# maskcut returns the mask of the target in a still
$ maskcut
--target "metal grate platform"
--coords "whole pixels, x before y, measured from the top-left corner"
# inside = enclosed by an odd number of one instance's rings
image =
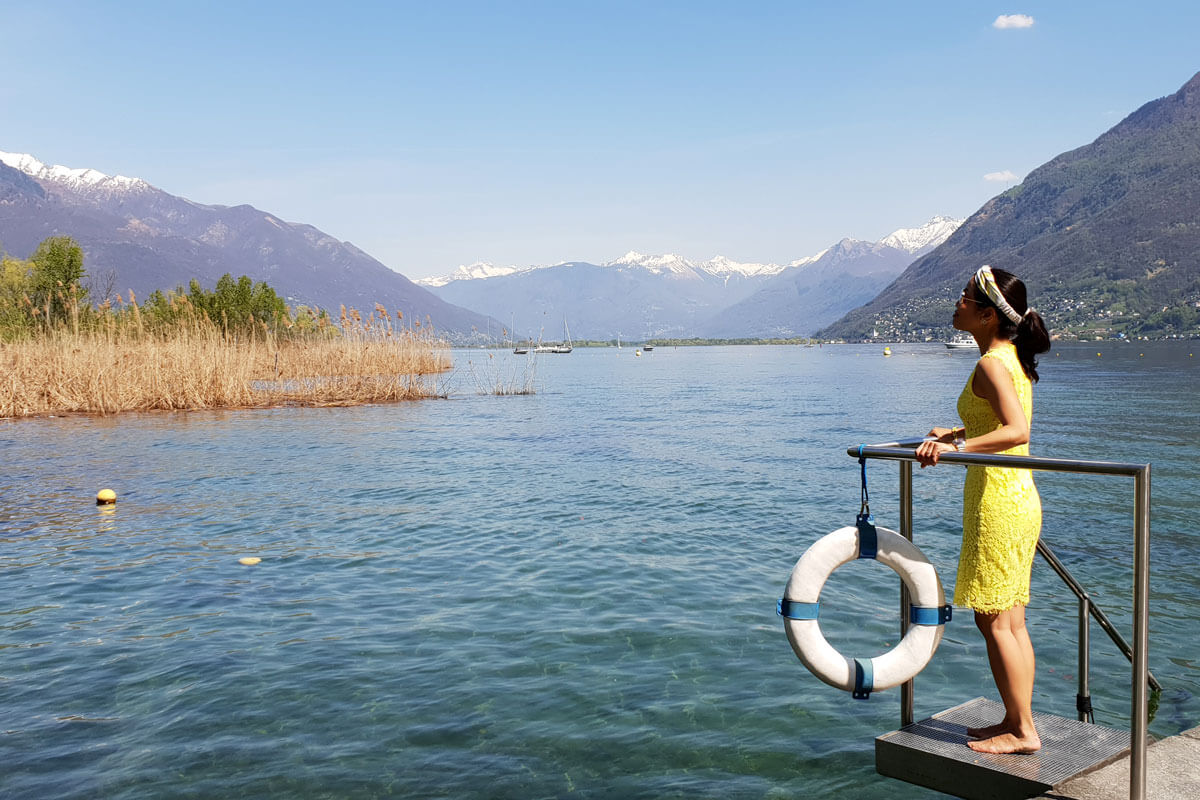
[[[1037,753],[1024,755],[998,755],[977,753],[966,746],[966,727],[983,727],[1004,718],[1003,704],[981,697],[876,738],[876,770],[881,774],[969,800],[1000,800],[1034,797],[1071,778],[1107,763],[1129,751],[1129,732],[1036,712],[1034,717],[1043,746]]]

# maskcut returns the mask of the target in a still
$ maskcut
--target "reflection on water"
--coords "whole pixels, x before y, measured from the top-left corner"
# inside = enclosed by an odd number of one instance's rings
[[[793,563],[812,540],[853,520],[859,501],[858,468],[844,448],[946,425],[974,356],[936,346],[894,345],[889,359],[875,346],[656,349],[635,359],[628,350],[586,350],[538,362],[536,396],[478,397],[470,387],[448,400],[375,407],[54,418],[0,423],[0,569],[0,685],[6,710],[0,790],[6,797],[338,796],[924,797],[929,793],[875,775],[872,738],[897,724],[895,691],[858,703],[811,677],[793,656],[773,608]],[[1045,357],[1036,395],[1034,454],[1154,463],[1151,667],[1166,689],[1151,733],[1164,736],[1200,723],[1194,539],[1188,522],[1200,492],[1193,478],[1200,382],[1190,345],[1095,344],[1060,347]],[[1132,481],[1042,473],[1046,539],[1123,631],[1129,631]],[[1029,617],[1039,658],[1036,708],[1074,716],[1076,605],[1047,567],[1037,565]],[[845,651],[869,655],[889,646],[897,583],[889,570],[846,570],[827,587],[829,638]],[[930,714],[980,694],[994,695],[979,638],[968,620],[951,624],[933,663],[917,680],[917,714]],[[946,466],[914,476],[916,537],[951,591],[957,554],[962,472]],[[1129,666],[1094,628],[1092,682],[1098,722],[1127,726]],[[895,467],[870,465],[872,507],[880,524],[898,527]],[[97,509],[92,498],[104,486],[119,494],[115,509]]]

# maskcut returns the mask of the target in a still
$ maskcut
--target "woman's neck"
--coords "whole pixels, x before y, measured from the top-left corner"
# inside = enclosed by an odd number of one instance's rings
[[[1013,344],[1010,340],[1001,337],[992,331],[981,331],[973,334],[980,351],[981,355],[986,353],[999,347],[1010,346]]]

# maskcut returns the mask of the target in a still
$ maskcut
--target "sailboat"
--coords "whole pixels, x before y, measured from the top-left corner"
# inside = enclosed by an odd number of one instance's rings
[[[564,317],[564,325],[566,340],[562,343],[553,344],[547,343],[540,343],[535,347],[533,352],[538,353],[549,353],[568,354],[573,351],[573,347],[568,326]]]

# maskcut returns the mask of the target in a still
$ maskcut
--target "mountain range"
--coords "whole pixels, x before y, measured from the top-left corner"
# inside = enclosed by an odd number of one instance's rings
[[[675,255],[648,256],[633,252],[606,264],[571,262],[534,269],[476,264],[418,286],[352,245],[305,224],[289,223],[250,206],[202,205],[167,193],[141,180],[43,164],[31,156],[0,153],[0,242],[11,254],[27,255],[47,236],[67,234],[82,244],[93,289],[100,295],[132,289],[140,295],[185,284],[194,277],[208,288],[225,272],[266,281],[289,301],[334,309],[341,304],[367,309],[378,303],[416,319],[430,318],[437,329],[462,342],[514,327],[518,336],[557,338],[566,320],[577,338],[818,336],[822,338],[920,340],[947,336],[953,300],[974,270],[984,262],[1015,272],[1027,282],[1035,305],[1058,335],[1137,336],[1200,335],[1200,72],[1173,94],[1145,104],[1090,144],[1055,157],[961,223],[941,218],[872,243],[846,239],[814,255],[782,265],[741,263],[722,257],[696,263]]]
[[[1183,336],[1200,334],[1200,76],[1199,72],[1174,94],[1146,103],[1088,145],[1062,154],[1031,172],[1022,183],[990,200],[939,247],[916,260],[875,298],[819,332],[821,337],[859,339],[877,336],[891,340],[917,340],[948,335],[953,301],[976,268],[984,263],[1014,272],[1026,282],[1032,302],[1053,330],[1081,336]]]
[[[348,242],[341,242],[310,225],[291,223],[248,205],[228,206],[199,204],[165,192],[140,179],[107,175],[95,170],[46,165],[29,155],[0,152],[0,243],[9,254],[27,256],[45,237],[71,235],[85,251],[85,266],[94,298],[132,291],[142,299],[155,289],[168,290],[187,285],[193,278],[210,290],[222,274],[247,275],[255,281],[265,281],[291,304],[330,309],[336,319],[340,305],[368,311],[380,303],[390,312],[401,311],[407,320],[429,320],[440,334],[457,341],[482,340],[487,329],[500,327],[486,316],[448,303],[389,268]]]
[[[289,222],[248,205],[206,205],[172,195],[141,179],[108,175],[93,169],[46,165],[32,155],[0,152],[0,245],[14,255],[30,254],[45,237],[71,235],[84,249],[87,278],[94,299],[132,291],[137,296],[187,286],[193,278],[208,289],[225,273],[266,282],[291,304],[336,310],[342,305],[368,311],[378,304],[416,320],[429,319],[438,332],[457,343],[501,338],[505,320],[528,338],[558,338],[568,320],[577,338],[722,337],[786,337],[806,335],[872,297],[916,257],[943,241],[961,222],[940,217],[918,228],[899,230],[877,243],[845,239],[817,254],[782,265],[745,263],[722,257],[696,263],[676,255],[649,256],[634,252],[602,265],[571,262],[540,268],[496,267],[489,264],[471,264],[446,277],[412,282],[348,242],[339,241],[310,225]]]
[[[193,278],[209,289],[224,273],[265,281],[291,303],[336,310],[341,305],[368,310],[378,303],[411,319],[429,319],[441,334],[459,343],[501,337],[505,318],[528,338],[560,338],[559,327],[570,322],[577,338],[726,337],[805,336],[875,294],[916,257],[943,241],[960,222],[939,217],[918,228],[900,230],[876,243],[846,239],[817,254],[784,265],[743,263],[719,256],[701,263],[673,255],[648,256],[634,252],[602,265],[572,262],[541,268],[495,267],[486,263],[462,267],[449,277],[412,282],[347,242],[341,242],[310,225],[291,223],[248,205],[203,205],[168,193],[140,179],[42,163],[31,155],[0,152],[0,244],[13,254],[30,253],[48,236],[69,235],[82,246],[94,299],[132,291],[137,296],[188,285]]]
[[[651,255],[632,252],[607,263],[570,262],[544,267],[500,267],[482,262],[462,267],[450,275],[417,281],[448,301],[512,323],[518,338],[559,338],[565,320],[574,336],[587,339],[714,338],[753,338],[806,336],[877,294],[915,258],[939,245],[962,221],[937,216],[919,228],[901,229],[875,243],[846,239],[816,254],[784,265],[738,262],[720,255],[707,261],[692,261],[675,254]]]

